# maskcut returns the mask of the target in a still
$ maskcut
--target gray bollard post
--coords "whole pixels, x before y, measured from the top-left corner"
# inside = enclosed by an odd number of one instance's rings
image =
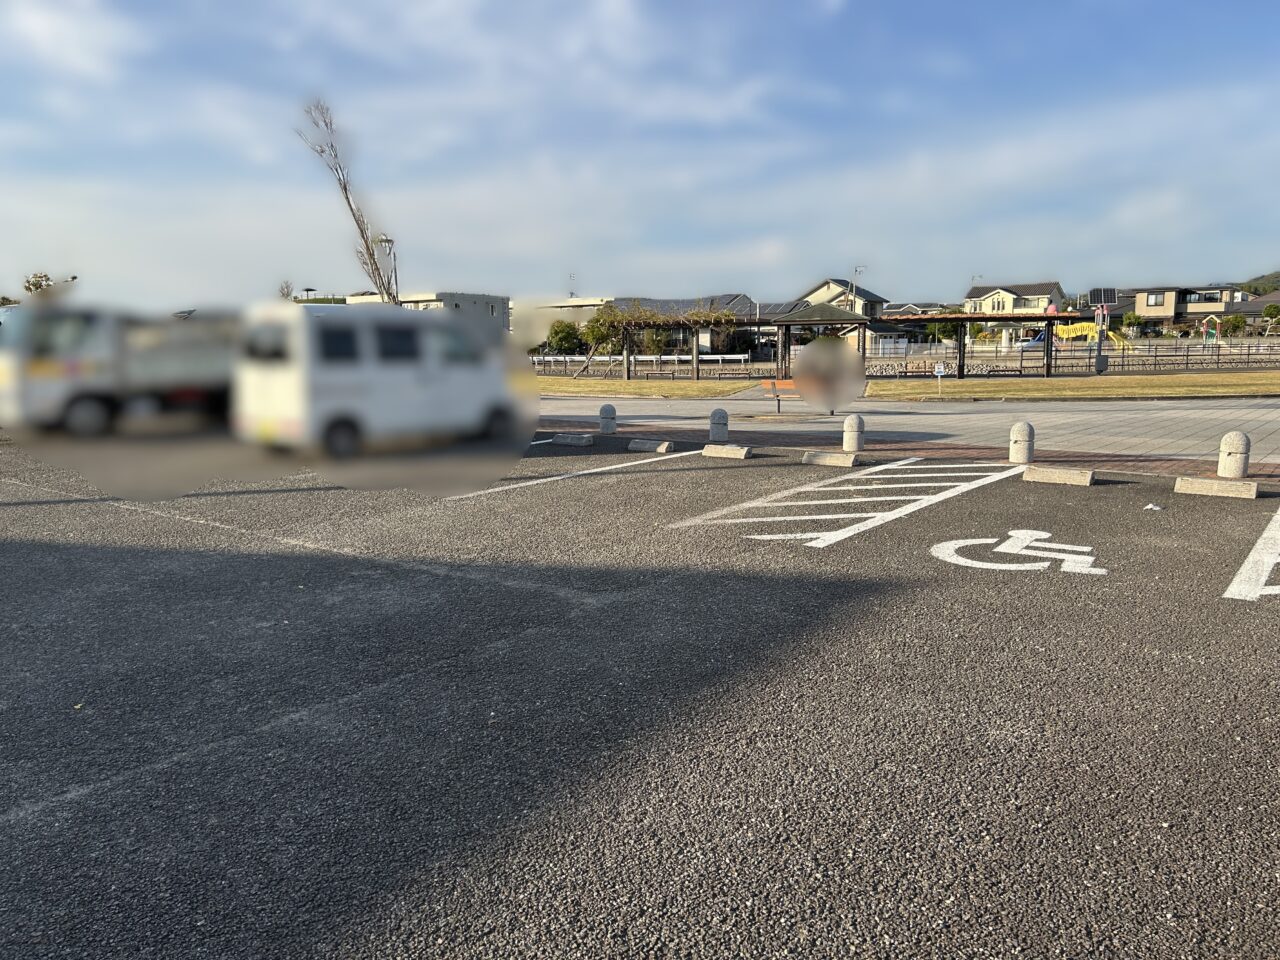
[[[728,429],[729,417],[727,411],[718,408],[711,411],[709,426],[709,443],[728,443]]]
[[[1231,479],[1243,479],[1248,475],[1251,441],[1247,434],[1239,431],[1233,431],[1224,435],[1220,443],[1218,467],[1217,473],[1219,477]]]
[[[601,406],[599,412],[599,432],[602,434],[615,434],[617,429],[616,422],[616,410],[614,406],[606,403]]]
[[[854,414],[845,418],[843,429],[843,451],[848,452],[857,452],[864,450],[864,439],[865,425],[862,416]]]
[[[1028,464],[1033,462],[1034,456],[1034,427],[1028,422],[1022,421],[1014,424],[1010,430],[1009,462],[1016,464]]]

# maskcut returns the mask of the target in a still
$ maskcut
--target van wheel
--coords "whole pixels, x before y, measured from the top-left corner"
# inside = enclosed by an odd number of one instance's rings
[[[360,432],[357,426],[349,421],[338,421],[333,423],[326,429],[323,440],[324,450],[329,457],[336,460],[349,459],[359,455],[362,445]]]
[[[68,433],[77,437],[88,437],[101,436],[111,431],[114,417],[113,411],[106,401],[95,397],[79,397],[72,400],[65,409],[62,421],[62,428]]]
[[[492,411],[486,420],[483,434],[484,438],[492,440],[506,440],[512,437],[515,425],[513,416],[509,410],[499,408]]]

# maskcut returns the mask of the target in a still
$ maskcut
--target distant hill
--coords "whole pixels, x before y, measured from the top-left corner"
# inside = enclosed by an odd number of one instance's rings
[[[1241,285],[1245,290],[1256,295],[1264,295],[1280,288],[1280,271],[1273,272],[1244,281]]]

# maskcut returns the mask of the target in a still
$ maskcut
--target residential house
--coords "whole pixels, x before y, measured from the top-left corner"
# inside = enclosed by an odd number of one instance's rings
[[[1055,280],[1043,282],[973,286],[967,293],[964,302],[964,312],[978,314],[1041,315],[1061,310],[1066,298],[1061,284]]]
[[[823,304],[834,304],[869,318],[882,317],[884,305],[888,303],[887,299],[845,279],[835,278],[828,278],[804,293],[799,299],[814,305]]]
[[[1280,332],[1280,321],[1271,321],[1266,315],[1267,306],[1280,305],[1280,289],[1261,296],[1253,296],[1246,300],[1234,301],[1226,304],[1223,312],[1224,316],[1243,316],[1245,321],[1245,332],[1261,334],[1269,330],[1273,336]]]
[[[1226,283],[1212,283],[1201,286],[1183,286],[1162,284],[1141,286],[1135,289],[1136,302],[1134,309],[1145,321],[1161,321],[1166,328],[1195,323],[1207,317],[1224,315],[1230,305],[1250,301],[1255,298],[1236,284]]]

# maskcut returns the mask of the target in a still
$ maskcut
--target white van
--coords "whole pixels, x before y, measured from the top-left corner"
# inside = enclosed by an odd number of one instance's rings
[[[234,372],[232,398],[234,434],[243,441],[291,450],[320,450],[338,460],[364,452],[438,438],[455,438],[479,435],[505,439],[514,429],[517,415],[500,346],[487,345],[450,317],[383,304],[335,305],[279,302],[261,305],[246,311]]]

